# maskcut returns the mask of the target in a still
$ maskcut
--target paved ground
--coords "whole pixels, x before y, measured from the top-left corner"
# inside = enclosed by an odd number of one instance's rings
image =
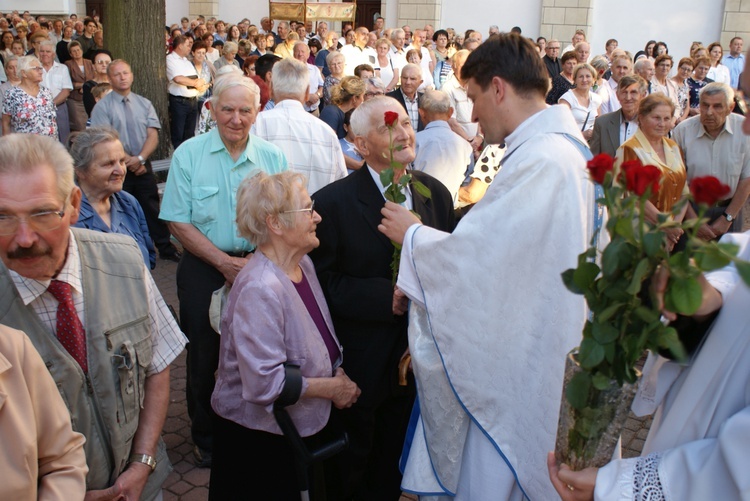
[[[165,482],[164,501],[178,500],[191,501],[207,500],[210,470],[195,467],[192,454],[193,445],[190,436],[190,427],[185,398],[185,354],[184,353],[171,365],[171,393],[170,404],[163,434],[174,470]],[[637,456],[641,451],[651,423],[651,418],[639,419],[631,414],[622,433],[623,457]],[[166,302],[178,310],[178,304],[175,277],[177,265],[168,261],[158,260],[153,276]],[[750,200],[744,209],[744,229],[750,229]]]

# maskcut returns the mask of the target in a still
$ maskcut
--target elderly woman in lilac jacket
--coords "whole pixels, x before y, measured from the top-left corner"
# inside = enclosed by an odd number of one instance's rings
[[[302,376],[297,402],[287,408],[300,434],[310,446],[315,446],[325,435],[332,404],[340,408],[352,406],[361,391],[341,370],[342,351],[334,332],[331,318],[311,261],[306,254],[319,244],[314,230],[320,219],[306,190],[305,176],[290,171],[274,175],[260,173],[243,181],[237,192],[237,223],[239,234],[258,247],[234,282],[222,321],[218,376],[211,404],[216,414],[209,499],[299,499],[292,452],[274,419],[272,406],[282,393],[288,394],[285,364],[299,365]]]

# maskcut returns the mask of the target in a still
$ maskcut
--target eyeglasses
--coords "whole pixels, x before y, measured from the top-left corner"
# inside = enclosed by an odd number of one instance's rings
[[[309,208],[298,209],[292,210],[283,211],[282,213],[284,214],[291,213],[304,212],[308,212],[312,219],[315,205],[315,200],[312,200],[311,204]]]
[[[104,60],[98,60],[100,61],[95,61],[95,64],[109,64],[110,61]]]
[[[21,221],[23,221],[32,229],[37,232],[46,232],[54,230],[60,227],[65,212],[62,210],[60,211],[46,211],[33,214],[27,217],[21,217],[13,215],[0,215],[0,235],[5,236],[15,234]]]
[[[386,94],[383,92],[366,92],[365,95],[365,97],[370,98],[378,96],[382,96]]]
[[[37,66],[28,68],[30,70],[39,71],[43,71],[43,67],[39,66]]]

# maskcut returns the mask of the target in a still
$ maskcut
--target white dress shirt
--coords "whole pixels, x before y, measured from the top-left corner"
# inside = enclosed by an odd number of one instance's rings
[[[338,138],[333,130],[327,124],[304,110],[302,103],[293,99],[286,99],[276,104],[274,108],[258,114],[256,121],[252,128],[252,134],[266,140],[282,149],[288,161],[291,170],[304,174],[308,179],[307,189],[311,195],[329,183],[347,176],[346,165]]]
[[[430,122],[424,129],[416,134],[416,157],[412,165],[413,169],[424,172],[436,178],[449,190],[455,204],[458,199],[458,191],[465,178],[466,172],[472,158],[472,148],[470,143],[451,130],[447,122],[439,120]]]

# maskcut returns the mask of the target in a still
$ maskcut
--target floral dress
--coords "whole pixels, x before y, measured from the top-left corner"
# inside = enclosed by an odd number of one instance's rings
[[[36,134],[58,138],[58,129],[56,119],[56,110],[50,90],[41,85],[39,92],[36,97],[30,95],[19,87],[13,87],[7,90],[3,102],[3,108],[2,113],[11,116],[11,128],[14,132]]]
[[[340,83],[339,79],[330,75],[324,79],[324,83],[323,90],[323,94],[322,98],[324,105],[328,105],[332,103],[331,98],[331,88],[336,85]]]

